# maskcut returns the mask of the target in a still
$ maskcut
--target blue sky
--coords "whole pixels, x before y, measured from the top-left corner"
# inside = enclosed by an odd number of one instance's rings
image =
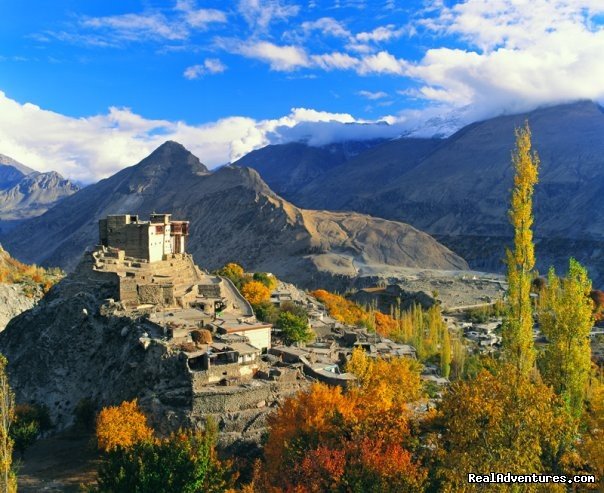
[[[239,0],[228,2],[196,0],[24,0],[0,2],[0,151],[39,169],[55,169],[78,180],[93,181],[135,162],[168,137],[182,142],[211,166],[222,164],[263,145],[303,138],[316,145],[347,138],[393,137],[406,133],[421,135],[446,134],[472,120],[578,99],[604,100],[604,29],[604,2],[598,0]],[[384,121],[390,125],[354,125]]]
[[[282,2],[269,19],[257,19],[263,13],[253,11],[248,14],[235,2],[190,2],[191,10],[215,12],[213,20],[193,26],[186,24],[186,13],[173,1],[78,1],[72,0],[26,1],[4,2],[0,9],[0,44],[4,60],[0,77],[1,88],[8,94],[19,101],[32,100],[43,107],[74,116],[84,116],[102,112],[111,106],[126,106],[149,118],[183,119],[192,124],[206,122],[230,115],[241,114],[258,118],[274,118],[287,113],[291,108],[302,106],[333,112],[353,112],[357,117],[376,118],[388,108],[399,109],[420,104],[417,100],[396,93],[412,86],[412,82],[395,75],[371,74],[360,76],[353,70],[323,70],[303,65],[277,68],[264,61],[236,54],[237,45],[255,40],[281,46],[303,46],[307,51],[320,54],[338,52],[356,36],[382,27],[384,41],[356,42],[370,51],[386,49],[395,56],[418,61],[426,47],[434,44],[434,36],[429,33],[410,35],[411,24],[422,8],[422,2],[407,1],[391,2],[340,1],[317,1],[317,7]],[[190,80],[183,75],[187,68],[203,64],[207,59],[220,62],[211,66],[215,72],[205,69],[189,71]],[[146,16],[155,23],[139,30],[136,23]],[[111,27],[121,16],[124,27]],[[374,100],[367,99],[378,93],[389,94]],[[158,33],[158,25],[165,27],[166,32]],[[310,25],[323,18],[323,25]]]

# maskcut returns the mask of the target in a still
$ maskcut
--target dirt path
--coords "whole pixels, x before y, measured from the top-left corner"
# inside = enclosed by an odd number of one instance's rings
[[[53,492],[80,492],[80,484],[89,484],[95,481],[98,462],[98,454],[94,447],[91,435],[84,435],[71,432],[66,432],[60,435],[39,440],[26,452],[24,460],[19,464],[18,475],[18,493]]]

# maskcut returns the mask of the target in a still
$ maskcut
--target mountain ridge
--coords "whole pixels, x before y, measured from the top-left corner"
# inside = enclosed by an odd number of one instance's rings
[[[513,172],[510,156],[514,146],[514,130],[528,120],[532,132],[533,144],[541,159],[540,176],[534,197],[535,231],[541,260],[540,269],[546,270],[549,262],[564,269],[568,255],[573,254],[590,266],[595,278],[604,270],[604,262],[594,240],[604,242],[604,205],[600,199],[604,187],[604,108],[591,101],[581,101],[562,105],[543,107],[528,113],[502,116],[473,123],[462,128],[449,137],[426,146],[426,153],[412,160],[407,150],[414,145],[407,137],[380,144],[342,164],[328,169],[317,178],[301,184],[294,191],[275,189],[286,199],[301,207],[331,210],[351,210],[410,224],[433,235],[468,260],[473,268],[502,270],[503,247],[512,235],[507,215]],[[486,246],[481,254],[475,238],[483,238]],[[287,168],[296,166],[295,161],[282,164]],[[265,154],[270,160],[270,150],[259,150]],[[267,180],[269,186],[274,185],[269,173]]]
[[[66,198],[41,216],[27,221],[2,240],[8,250],[27,262],[73,268],[86,248],[95,245],[98,240],[97,220],[109,214],[134,213],[144,216],[155,211],[171,212],[174,218],[190,220],[192,233],[188,249],[199,264],[212,269],[231,261],[241,262],[246,268],[269,271],[308,286],[317,280],[334,276],[350,279],[360,273],[368,275],[384,269],[423,267],[446,270],[467,269],[465,261],[426,234],[407,225],[359,214],[337,214],[324,211],[303,210],[286,201],[272,191],[255,170],[227,165],[212,173],[195,157],[178,144],[166,143],[136,165],[127,168]]]

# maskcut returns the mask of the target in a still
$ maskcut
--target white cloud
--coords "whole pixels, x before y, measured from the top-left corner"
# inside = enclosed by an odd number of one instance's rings
[[[187,40],[191,35],[193,31],[206,29],[212,24],[223,24],[227,22],[227,17],[225,12],[215,9],[197,9],[195,0],[177,0],[175,7],[169,10],[149,9],[139,13],[133,13],[96,17],[83,17],[78,20],[77,29],[74,25],[71,30],[55,31],[50,30],[32,35],[34,39],[43,42],[48,42],[53,39],[74,43],[79,43],[102,47],[118,46],[126,42],[166,41],[179,42]]]
[[[604,13],[604,2],[591,0],[469,0],[450,8],[442,7],[437,17],[424,24],[430,29],[461,36],[477,50],[441,47],[428,50],[420,62],[406,67],[405,74],[418,79],[420,86],[417,93],[428,100],[447,104],[452,107],[473,106],[472,118],[483,118],[506,112],[519,112],[529,110],[537,106],[581,99],[604,100],[604,28],[593,20],[596,15]]]
[[[402,59],[398,59],[393,55],[386,51],[382,51],[376,54],[364,56],[361,60],[357,70],[359,74],[363,75],[372,74],[382,74],[405,75],[408,65],[406,61]]]
[[[300,9],[299,5],[285,4],[278,0],[239,0],[238,7],[239,12],[251,28],[255,31],[260,32],[265,32],[269,28],[270,24],[276,21],[285,21],[290,17],[296,16]]]
[[[354,118],[351,114],[325,112],[304,108],[295,108],[287,115],[276,119],[260,120],[239,116],[228,117],[202,125],[190,125],[181,121],[149,120],[125,108],[110,108],[108,113],[84,118],[74,118],[43,109],[30,103],[21,104],[0,92],[0,152],[39,170],[55,170],[68,177],[88,183],[111,175],[123,168],[138,162],[166,140],[179,141],[211,167],[235,160],[252,150],[269,144],[305,139],[312,145],[320,145],[339,140],[393,137],[401,133],[401,126],[378,125]],[[44,132],[32,132],[33,128],[45,128]],[[392,116],[383,119],[395,123]]]
[[[382,91],[373,92],[365,90],[362,90],[357,92],[357,94],[367,99],[372,100],[377,100],[382,99],[388,97],[388,94]]]
[[[185,78],[190,80],[197,79],[205,75],[210,74],[216,74],[221,73],[227,70],[227,66],[222,63],[220,59],[214,58],[206,58],[202,64],[193,65],[186,68],[183,74]]]
[[[204,28],[213,23],[223,23],[227,22],[227,17],[224,12],[216,9],[206,9],[202,8],[200,9],[196,8],[194,0],[178,0],[176,6],[176,10],[184,12],[187,24],[195,28]]]
[[[306,33],[310,33],[316,31],[320,32],[324,36],[347,38],[351,35],[350,31],[345,26],[342,22],[330,17],[323,17],[313,21],[306,21],[301,24],[302,30]]]
[[[344,70],[356,68],[359,64],[359,60],[345,53],[335,52],[318,55],[312,55],[311,58],[313,65],[327,71],[334,70]]]
[[[301,47],[291,45],[279,46],[267,41],[263,41],[240,43],[233,40],[229,40],[222,45],[228,47],[233,52],[238,53],[249,58],[257,59],[268,63],[271,69],[277,71],[292,71],[302,67],[306,67],[310,66],[310,61],[304,49]]]
[[[375,42],[373,43],[387,42],[396,39],[400,37],[404,34],[404,28],[397,28],[391,24],[390,25],[384,26],[379,27],[369,32],[363,32],[356,34],[355,38],[362,43]]]
[[[91,17],[82,19],[80,23],[82,27],[106,31],[108,36],[119,40],[134,41],[140,41],[152,39],[182,40],[187,38],[189,33],[185,26],[179,23],[171,23],[163,14],[155,12],[146,14],[128,14],[100,17]]]

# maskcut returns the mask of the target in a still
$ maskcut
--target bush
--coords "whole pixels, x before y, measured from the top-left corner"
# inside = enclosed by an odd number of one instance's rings
[[[192,339],[195,344],[212,344],[212,334],[209,330],[205,329],[201,329],[199,330],[193,330],[190,335]]]
[[[75,427],[83,431],[90,432],[94,430],[96,417],[96,405],[91,399],[83,399],[78,402],[74,411],[75,419],[74,423]]]
[[[38,438],[41,433],[50,429],[52,425],[48,409],[46,406],[31,404],[24,404],[15,406],[14,415],[14,419],[10,429],[10,433],[11,437],[14,441],[14,447],[23,459],[25,452]]]
[[[215,451],[216,430],[210,426],[208,431],[203,432],[187,431],[180,431],[171,435],[167,438],[158,440],[149,439],[138,442],[128,447],[118,447],[109,452],[99,470],[97,489],[91,491],[118,493],[146,492],[181,493],[222,493],[232,488],[236,476],[230,472],[230,464],[219,461]]]
[[[276,323],[276,327],[281,330],[285,343],[290,344],[298,342],[307,342],[313,339],[314,335],[312,331],[308,326],[308,319],[296,315],[290,312],[282,311],[279,316]]]
[[[279,315],[279,310],[269,301],[265,301],[265,302],[253,305],[254,311],[256,316],[260,321],[273,324],[276,322]]]
[[[258,272],[253,274],[253,280],[260,282],[266,286],[271,291],[275,289],[277,285],[277,281],[276,277],[267,273],[262,272]]]
[[[281,304],[281,311],[291,313],[299,317],[308,320],[308,314],[307,310],[303,307],[292,302],[288,301]]]
[[[40,433],[40,429],[38,423],[35,421],[27,421],[17,418],[16,418],[11,427],[10,434],[14,442],[14,448],[20,455],[23,460],[25,452],[36,441]]]

